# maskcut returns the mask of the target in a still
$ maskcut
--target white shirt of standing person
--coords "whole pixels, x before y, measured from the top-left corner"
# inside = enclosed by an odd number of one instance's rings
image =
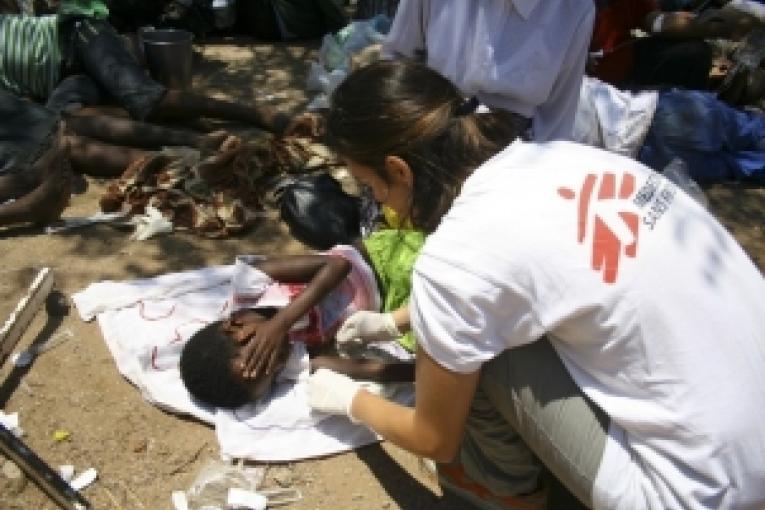
[[[383,55],[387,57],[415,57],[420,50],[426,51],[428,66],[450,79],[467,96],[477,96],[485,106],[511,111],[532,119],[532,131],[535,141],[570,140],[596,8],[591,0],[401,0],[389,34],[383,46]]]
[[[505,350],[527,344],[546,334],[579,388],[611,417],[609,434],[592,495],[597,509],[765,509],[765,279],[739,245],[711,214],[660,175],[629,158],[569,142],[538,144],[517,142],[476,170],[466,181],[458,198],[424,247],[412,272],[411,323],[419,344],[438,364],[458,373],[470,373]]]

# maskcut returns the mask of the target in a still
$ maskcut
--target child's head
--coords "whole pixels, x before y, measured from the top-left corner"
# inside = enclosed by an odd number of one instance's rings
[[[269,391],[275,374],[267,375],[263,374],[253,379],[244,378],[238,365],[241,352],[247,342],[239,342],[233,337],[238,326],[231,321],[215,321],[193,334],[184,347],[180,359],[180,372],[184,385],[193,397],[209,405],[225,408],[235,408],[258,399]],[[259,311],[249,310],[238,315],[249,323],[266,321],[273,314],[269,311]],[[286,359],[288,349],[281,353],[281,359]]]
[[[374,183],[367,183],[375,192],[376,198],[395,209],[401,219],[410,219],[416,228],[431,232],[457,195],[463,181],[474,169],[510,143],[524,131],[526,121],[511,112],[473,113],[475,104],[467,102],[457,88],[447,79],[424,65],[406,61],[381,61],[352,72],[333,93],[327,124],[327,143],[349,163],[350,171],[361,180],[365,180],[353,169],[363,165],[382,180],[380,193],[376,193]],[[404,179],[408,197],[401,199],[397,191],[396,167],[390,168],[391,157],[406,163],[409,174]]]

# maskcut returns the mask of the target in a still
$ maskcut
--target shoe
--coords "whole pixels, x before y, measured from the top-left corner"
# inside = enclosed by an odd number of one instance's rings
[[[461,464],[457,463],[437,464],[438,480],[442,490],[458,496],[470,503],[477,509],[486,510],[543,510],[547,508],[548,494],[548,488],[544,486],[530,493],[521,495],[506,495],[502,496],[492,493],[490,489],[470,479],[465,472]]]

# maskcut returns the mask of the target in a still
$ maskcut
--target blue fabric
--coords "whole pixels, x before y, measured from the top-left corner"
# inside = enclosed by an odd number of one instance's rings
[[[656,111],[639,156],[640,161],[660,172],[673,158],[678,157],[686,163],[690,176],[699,183],[706,183],[733,180],[740,180],[750,182],[765,183],[765,115],[735,109],[720,101],[711,93],[697,91],[673,90],[660,93]]]

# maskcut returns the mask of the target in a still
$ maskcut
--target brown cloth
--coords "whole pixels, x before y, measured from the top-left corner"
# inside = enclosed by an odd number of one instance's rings
[[[149,205],[157,209],[174,224],[174,230],[191,231],[208,238],[223,238],[242,233],[249,228],[262,213],[267,195],[285,174],[305,173],[336,164],[335,160],[324,147],[302,138],[265,138],[245,143],[233,135],[225,141],[217,153],[201,158],[198,151],[185,148],[171,149],[147,155],[131,164],[118,181],[110,184],[99,203],[103,212],[125,211],[131,214],[143,214]]]

